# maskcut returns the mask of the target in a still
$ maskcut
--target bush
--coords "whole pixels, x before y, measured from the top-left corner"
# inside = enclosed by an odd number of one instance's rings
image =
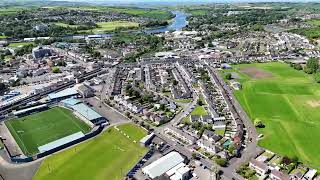
[[[304,72],[308,74],[312,74],[313,73],[312,69],[311,69],[307,67],[305,67],[304,70]]]
[[[223,167],[226,167],[227,165],[227,160],[223,158],[215,158],[215,162],[219,165]]]
[[[292,67],[294,67],[294,69],[299,70],[299,71],[303,69],[301,65],[300,64],[296,64]]]
[[[231,80],[232,78],[232,77],[231,73],[227,73],[225,76],[225,77],[227,80]]]
[[[262,128],[266,127],[265,126],[261,120],[257,119],[254,121],[254,123],[255,127]]]
[[[61,72],[59,67],[53,67],[52,70],[53,73],[60,73]]]

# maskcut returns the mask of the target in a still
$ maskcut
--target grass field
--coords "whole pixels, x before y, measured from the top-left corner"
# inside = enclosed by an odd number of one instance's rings
[[[118,127],[118,128],[126,134],[132,139],[138,142],[142,139],[141,138],[147,135],[147,133],[144,129],[140,128],[137,128],[137,126],[133,124],[129,123],[129,124],[122,125]]]
[[[80,26],[78,25],[71,25],[64,23],[58,22],[60,23],[54,23],[55,25],[65,27],[76,28]]]
[[[45,159],[35,176],[33,180],[58,180],[62,179],[93,180],[99,180],[103,179],[114,180],[122,180],[129,169],[133,167],[136,162],[146,153],[147,149],[143,147],[138,143],[133,143],[133,140],[128,138],[112,127],[110,129],[105,131],[96,137],[90,140],[68,149]],[[117,127],[129,133],[129,134],[138,132],[135,138],[140,139],[142,138],[142,129],[134,125],[122,125]]]
[[[139,25],[139,24],[135,22],[123,21],[113,21],[109,22],[103,22],[95,23],[100,27],[96,28],[95,28],[91,30],[86,30],[90,32],[92,31],[94,33],[102,33],[108,31],[112,31],[116,29],[116,28],[123,27],[129,28],[132,27],[138,27]]]
[[[38,146],[40,146],[72,134],[81,131],[85,133],[89,131],[90,127],[82,121],[78,120],[72,113],[72,111],[64,108],[58,107],[54,107],[54,108],[34,114],[17,119],[6,121],[5,123],[12,135],[15,139],[22,151],[27,155],[32,155],[38,152]]]
[[[17,42],[15,43],[11,43],[10,42],[9,47],[16,48],[25,46],[30,45],[35,43],[31,42]]]
[[[275,63],[254,64],[238,65],[234,66],[236,72],[238,72],[241,78],[238,81],[242,82],[243,90],[234,92],[236,97],[251,119],[252,120],[258,119],[262,120],[266,127],[263,129],[258,129],[259,133],[264,134],[264,138],[259,141],[259,145],[277,153],[281,155],[293,156],[297,156],[299,160],[318,169],[320,166],[320,152],[319,154],[320,145],[319,141],[320,137],[320,85],[314,82],[312,77],[301,71],[298,71],[291,68],[287,64],[275,62]],[[246,74],[242,73],[241,70],[254,67],[272,74],[272,77],[258,79]]]
[[[191,115],[200,115],[198,116],[207,115],[208,114],[206,110],[205,110],[203,106],[201,106],[197,105],[193,111],[192,110]]]

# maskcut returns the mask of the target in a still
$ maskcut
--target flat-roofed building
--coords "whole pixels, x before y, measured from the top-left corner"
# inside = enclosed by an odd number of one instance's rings
[[[142,171],[145,174],[149,176],[149,178],[153,179],[157,177],[162,175],[179,164],[184,162],[184,158],[177,152],[170,152],[170,153],[166,155],[155,161],[149,165],[143,168]]]

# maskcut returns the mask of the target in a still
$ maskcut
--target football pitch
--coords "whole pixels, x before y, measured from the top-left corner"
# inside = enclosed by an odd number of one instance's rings
[[[19,146],[25,155],[32,155],[38,153],[38,147],[64,137],[80,131],[84,133],[90,132],[90,127],[84,122],[75,117],[70,110],[60,107],[56,107],[37,113],[17,119],[10,120],[5,122],[7,127]]]
[[[259,118],[265,124],[265,128],[257,130],[265,136],[259,142],[260,146],[275,152],[281,155],[286,155],[290,157],[297,156],[299,160],[317,169],[320,167],[320,152],[319,154],[320,145],[319,141],[320,137],[320,84],[315,83],[312,76],[300,71],[295,70],[286,64],[278,62],[273,63],[245,64],[233,66],[234,70],[240,78],[236,80],[242,83],[243,89],[239,91],[235,91],[235,95],[238,100],[252,121]]]
[[[122,134],[113,127],[106,130],[96,137],[83,143],[79,144],[47,158],[43,161],[34,178],[34,180],[58,180],[62,179],[93,180],[99,180],[103,179],[114,180],[122,180],[127,173],[147,151],[147,148],[141,146],[139,140],[147,134],[143,129],[132,124],[126,124],[117,127],[131,137],[129,138]],[[138,143],[133,143],[135,139]]]

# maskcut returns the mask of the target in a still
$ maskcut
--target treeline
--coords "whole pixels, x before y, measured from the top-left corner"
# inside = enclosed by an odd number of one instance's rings
[[[301,67],[303,66],[300,64],[296,64],[290,63],[290,66],[297,70],[302,70],[307,74],[312,74],[314,78],[314,80],[318,83],[320,83],[320,70],[319,59],[315,58],[310,58],[307,62],[305,67]]]
[[[148,27],[152,27],[163,26],[167,26],[168,25],[168,21],[151,21],[149,22],[148,22],[144,24],[143,25],[143,26]]]

